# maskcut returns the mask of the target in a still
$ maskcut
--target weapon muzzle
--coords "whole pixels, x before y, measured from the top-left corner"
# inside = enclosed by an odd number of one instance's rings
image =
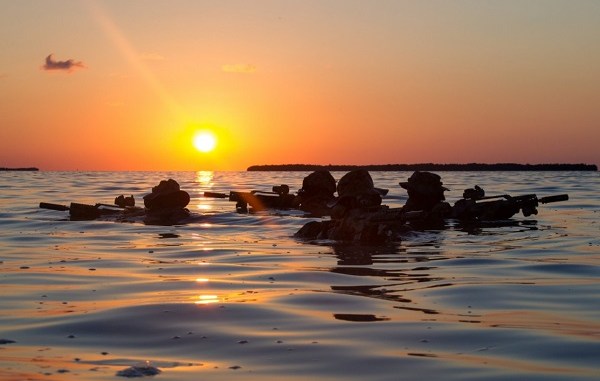
[[[211,192],[207,191],[203,193],[204,197],[219,198],[228,198],[229,196],[229,194],[220,193],[216,192]]]
[[[543,204],[555,202],[567,201],[569,198],[568,194],[560,194],[562,195],[549,196],[543,197],[539,199],[539,202]]]

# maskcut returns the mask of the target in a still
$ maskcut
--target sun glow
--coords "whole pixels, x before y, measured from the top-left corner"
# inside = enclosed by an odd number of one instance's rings
[[[208,131],[200,131],[195,134],[193,138],[193,144],[196,149],[201,152],[207,153],[212,151],[216,147],[217,141],[216,137],[212,132]]]

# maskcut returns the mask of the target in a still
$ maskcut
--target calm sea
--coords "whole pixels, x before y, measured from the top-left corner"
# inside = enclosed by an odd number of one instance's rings
[[[160,370],[156,380],[470,380],[600,380],[600,178],[597,172],[440,172],[452,203],[460,197],[464,188],[481,185],[489,195],[535,193],[540,196],[569,193],[570,201],[540,206],[538,217],[515,216],[512,223],[466,231],[451,221],[444,230],[409,233],[398,243],[380,246],[327,242],[305,243],[292,236],[308,220],[296,212],[240,216],[229,201],[203,198],[203,191],[265,190],[284,182],[297,191],[306,173],[262,172],[1,172],[0,181],[0,380],[115,380],[119,371],[147,364]],[[182,226],[146,226],[142,224],[67,220],[66,213],[39,209],[39,201],[67,204],[71,202],[110,203],[118,194],[134,195],[138,203],[154,184],[173,177],[191,194],[190,210],[203,216],[195,223]],[[404,172],[372,173],[376,186],[391,189],[383,203],[399,207],[406,201],[405,192],[397,185],[411,174]]]

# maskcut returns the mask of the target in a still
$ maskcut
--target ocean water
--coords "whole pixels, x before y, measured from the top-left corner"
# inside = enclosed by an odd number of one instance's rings
[[[233,202],[203,197],[203,191],[268,190],[274,185],[285,183],[295,192],[307,173],[262,172],[1,172],[0,181],[0,380],[121,380],[132,368],[157,370],[156,380],[453,380],[600,380],[600,178],[597,172],[440,172],[452,203],[460,197],[464,188],[481,185],[489,195],[535,193],[541,196],[569,193],[570,201],[540,206],[538,216],[515,216],[512,222],[466,230],[451,220],[444,230],[410,232],[398,243],[376,246],[329,242],[306,243],[292,236],[308,219],[294,211],[249,215],[236,214]],[[110,203],[118,194],[134,195],[137,201],[162,179],[175,178],[191,196],[190,210],[202,216],[194,223],[178,226],[153,226],[105,221],[69,221],[65,212],[38,209],[39,202],[67,203]],[[391,189],[383,203],[399,207],[406,201],[406,192],[397,185],[411,174],[404,172],[374,172],[375,186]]]

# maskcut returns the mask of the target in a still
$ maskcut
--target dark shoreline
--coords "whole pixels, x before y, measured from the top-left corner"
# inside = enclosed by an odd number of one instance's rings
[[[318,170],[339,171],[349,171],[361,168],[370,171],[597,171],[597,166],[593,164],[524,164],[508,163],[486,164],[480,163],[458,164],[445,164],[424,163],[420,164],[397,164],[375,165],[321,165],[299,164],[267,165],[254,165],[247,168],[247,171],[314,171]]]
[[[15,168],[0,167],[0,171],[39,171],[39,168],[33,167]]]

